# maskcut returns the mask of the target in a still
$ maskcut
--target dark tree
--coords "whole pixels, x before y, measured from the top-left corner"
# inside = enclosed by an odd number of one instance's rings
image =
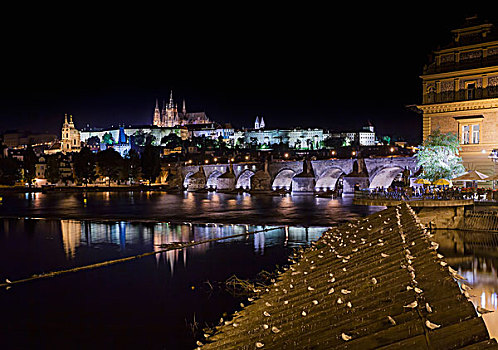
[[[157,138],[153,135],[149,133],[149,134],[146,135],[145,142],[146,145],[153,145],[155,143],[156,139]]]
[[[112,135],[113,134],[107,133],[106,132],[103,136],[103,142],[107,145],[111,145],[115,143],[115,141]]]
[[[144,130],[138,130],[135,134],[131,136],[131,141],[132,147],[135,146],[144,146],[145,144],[145,133],[142,131]]]
[[[19,180],[21,176],[21,167],[19,163],[16,159],[10,158],[0,158],[0,184],[7,185],[11,186],[15,184],[15,182]]]
[[[90,182],[93,182],[96,178],[96,171],[95,156],[92,152],[88,147],[83,147],[80,152],[74,155],[74,168],[75,176],[77,181],[86,185]]]
[[[168,148],[170,149],[183,146],[182,145],[182,141],[180,137],[174,133],[170,133],[169,135],[165,136],[161,139],[161,144],[163,144]]]
[[[131,149],[128,153],[126,159],[129,170],[128,172],[130,181],[135,182],[140,178],[141,172],[141,162],[139,154],[135,150]]]
[[[53,184],[58,182],[61,178],[59,166],[60,166],[59,156],[57,155],[50,155],[46,157],[46,162],[47,166],[46,167],[45,176],[47,180],[48,181]]]
[[[30,187],[31,187],[33,180],[36,176],[36,164],[38,160],[38,159],[31,146],[28,146],[24,152],[23,161],[24,179],[28,182]]]
[[[123,160],[121,156],[118,152],[111,148],[102,151],[97,153],[96,158],[97,165],[98,169],[98,173],[102,176],[108,178],[108,185],[110,186],[111,180],[116,181],[119,179],[119,175],[123,164]]]
[[[336,149],[342,147],[343,147],[344,142],[344,138],[330,137],[328,138],[327,138],[323,141],[326,148]]]
[[[149,144],[146,145],[142,154],[142,173],[144,178],[149,180],[150,185],[159,175],[161,170],[160,161],[160,155],[159,148]]]
[[[86,142],[89,147],[97,148],[100,147],[100,140],[98,136],[93,136],[89,138],[88,138]]]

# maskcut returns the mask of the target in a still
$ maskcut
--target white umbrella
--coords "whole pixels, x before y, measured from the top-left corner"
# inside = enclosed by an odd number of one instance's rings
[[[464,174],[453,179],[451,180],[454,181],[488,181],[488,176],[481,173],[475,170],[473,170]]]

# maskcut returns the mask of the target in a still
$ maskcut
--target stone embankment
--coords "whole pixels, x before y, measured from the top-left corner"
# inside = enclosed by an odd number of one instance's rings
[[[412,209],[405,203],[351,223],[329,230],[313,246],[294,255],[290,264],[266,290],[255,291],[255,296],[247,301],[247,305],[229,321],[221,321],[214,334],[207,334],[198,344],[201,349],[393,349],[404,348],[431,349],[477,349],[497,347],[496,341],[490,339],[485,324],[468,299],[468,289],[457,272],[449,267]]]

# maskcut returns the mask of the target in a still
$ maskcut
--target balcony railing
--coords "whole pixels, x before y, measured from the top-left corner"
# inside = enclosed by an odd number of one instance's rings
[[[448,62],[437,65],[434,62],[424,68],[423,73],[424,75],[442,73],[456,71],[471,69],[487,67],[491,66],[498,65],[498,55],[495,55],[487,57],[483,58],[483,57],[473,59],[456,62]]]
[[[423,103],[428,104],[450,102],[454,102],[470,100],[477,100],[482,99],[493,98],[498,97],[498,86],[488,86],[488,88],[476,88],[472,93],[474,98],[469,98],[469,92],[465,89],[457,91],[449,91],[438,93],[429,93],[424,95],[424,99]]]

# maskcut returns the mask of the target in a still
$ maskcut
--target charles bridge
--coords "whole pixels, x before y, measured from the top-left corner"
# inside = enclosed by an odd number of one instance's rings
[[[284,189],[294,192],[308,192],[334,190],[342,183],[344,193],[353,192],[356,184],[361,188],[367,188],[388,187],[406,168],[413,176],[419,169],[415,157],[386,157],[382,158],[346,159],[311,160],[299,161],[275,161],[266,163],[258,162],[248,162],[228,164],[218,164],[181,166],[178,172],[177,181],[181,181],[184,188],[191,191],[206,189],[214,189],[220,191],[228,191],[238,189],[257,191],[264,191]]]

